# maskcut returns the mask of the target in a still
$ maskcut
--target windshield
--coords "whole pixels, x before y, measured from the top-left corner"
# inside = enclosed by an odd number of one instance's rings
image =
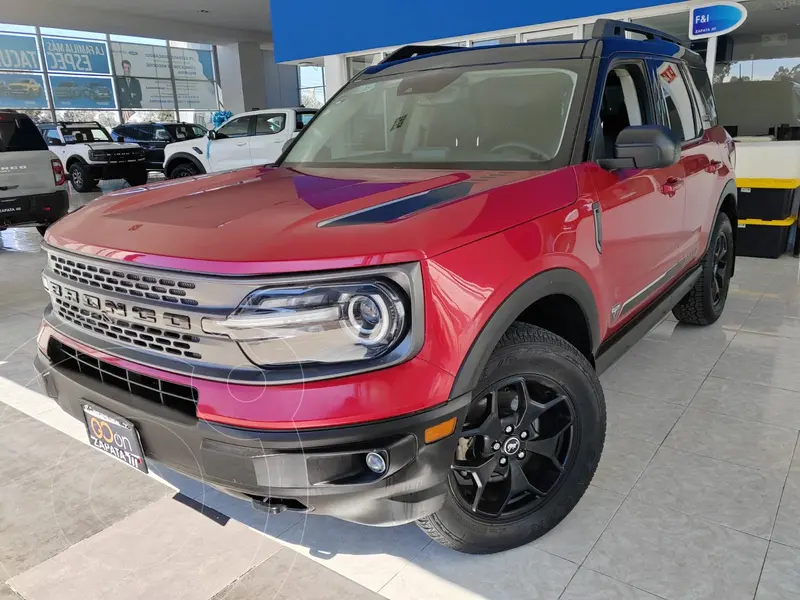
[[[394,166],[426,168],[454,166],[503,165],[542,168],[529,163],[548,163],[558,155],[570,115],[578,77],[576,70],[539,65],[533,66],[492,66],[445,68],[355,81],[318,114],[287,155],[282,164],[329,167]]]
[[[33,122],[28,117],[20,118],[16,118],[0,115],[0,152],[33,151],[48,150],[47,146],[41,134]]]
[[[87,126],[65,126],[61,128],[66,144],[93,142],[106,142],[111,140],[107,132],[100,126]]]

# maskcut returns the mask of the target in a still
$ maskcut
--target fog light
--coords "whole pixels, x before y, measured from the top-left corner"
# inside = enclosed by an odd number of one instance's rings
[[[377,474],[382,474],[386,472],[387,468],[387,463],[383,456],[380,453],[372,451],[374,452],[369,452],[366,456],[366,464],[368,468],[372,471]]]

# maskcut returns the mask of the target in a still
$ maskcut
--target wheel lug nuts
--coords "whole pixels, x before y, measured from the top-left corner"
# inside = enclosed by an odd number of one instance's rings
[[[501,446],[501,445],[499,442],[495,442],[492,447],[493,450],[496,451],[500,450]]]
[[[507,458],[505,457],[501,457],[499,463],[501,466],[505,466],[507,463]]]
[[[510,425],[505,428],[505,433],[509,434],[513,431],[513,427]]]
[[[524,451],[520,451],[517,455],[518,460],[519,459],[523,459],[525,457],[525,453]]]
[[[523,431],[522,433],[521,431],[520,438],[523,439],[527,439],[529,434],[528,433],[527,431]]]

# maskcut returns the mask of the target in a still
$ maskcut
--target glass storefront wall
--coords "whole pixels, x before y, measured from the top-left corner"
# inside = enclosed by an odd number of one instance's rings
[[[37,121],[62,120],[95,120],[110,128],[123,122],[173,121],[179,119],[206,125],[219,107],[219,84],[214,65],[214,47],[206,45],[69,30],[0,24],[0,108],[13,108],[25,112]]]

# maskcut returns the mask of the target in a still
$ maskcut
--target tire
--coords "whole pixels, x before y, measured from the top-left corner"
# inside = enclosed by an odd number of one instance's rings
[[[131,186],[137,186],[146,184],[148,180],[148,171],[144,168],[132,170],[126,178],[125,176],[125,181]]]
[[[172,179],[195,176],[199,174],[200,172],[196,165],[190,162],[184,162],[179,164],[170,170],[168,179]]]
[[[417,521],[418,526],[441,545],[463,552],[477,554],[494,553],[527,544],[553,529],[575,506],[586,490],[597,468],[605,438],[606,414],[603,390],[594,369],[583,355],[564,339],[536,326],[516,322],[504,335],[493,352],[476,388],[480,392],[476,395],[465,419],[465,428],[477,406],[482,413],[491,414],[479,404],[488,402],[485,391],[521,375],[554,385],[561,393],[548,403],[557,403],[559,398],[569,397],[571,424],[556,437],[545,434],[547,409],[530,426],[534,428],[527,438],[518,429],[506,436],[507,426],[501,419],[501,431],[505,437],[494,440],[477,435],[484,452],[503,448],[495,453],[504,455],[509,471],[519,457],[519,467],[538,469],[559,464],[553,457],[550,463],[532,462],[545,460],[529,445],[551,440],[565,452],[561,470],[551,488],[540,496],[537,492],[525,491],[521,499],[532,503],[528,508],[523,504],[518,515],[489,517],[469,506],[470,501],[480,505],[496,485],[505,485],[505,480],[487,484],[479,501],[465,498],[460,490],[471,488],[470,480],[464,488],[458,483],[466,473],[460,470],[459,452],[471,453],[478,444],[475,440],[467,451],[462,450],[463,435],[468,432],[462,428],[453,468],[448,477],[445,503],[439,511]],[[510,504],[500,493],[501,511]],[[472,431],[485,431],[485,423]],[[566,431],[570,442],[564,451]],[[521,457],[527,449],[527,464]],[[500,474],[493,470],[490,479]],[[526,476],[525,481],[537,478]],[[514,489],[508,478],[510,491]]]
[[[673,309],[673,314],[679,322],[694,325],[709,325],[717,321],[723,312],[728,294],[734,253],[733,235],[731,222],[725,213],[718,213],[707,250],[702,262],[702,273],[693,287],[679,302]],[[726,254],[719,256],[720,243],[724,245]]]
[[[97,181],[92,177],[90,169],[87,165],[76,161],[69,169],[71,179],[73,187],[77,192],[84,193],[91,191],[96,187]]]

